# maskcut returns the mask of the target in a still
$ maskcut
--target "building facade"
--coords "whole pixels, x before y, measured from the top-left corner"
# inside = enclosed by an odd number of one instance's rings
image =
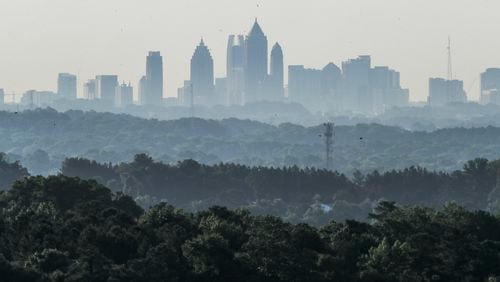
[[[226,67],[227,87],[227,92],[225,102],[226,105],[242,105],[244,101],[245,85],[245,65],[246,63],[245,40],[243,35],[230,35],[228,39],[227,52],[227,63]]]
[[[244,96],[245,103],[263,100],[263,87],[268,75],[268,42],[267,38],[256,20],[251,30],[246,39],[245,46],[246,57],[245,64],[245,98]]]
[[[273,47],[271,53],[270,73],[269,78],[268,88],[266,94],[265,100],[278,101],[282,101],[284,98],[284,66],[283,51],[280,45],[277,42]]]
[[[27,106],[31,108],[36,108],[50,106],[57,98],[58,100],[58,94],[54,92],[50,91],[44,91],[30,90],[23,93],[20,103],[25,106]]]
[[[115,75],[98,75],[95,80],[96,82],[96,95],[97,99],[99,99],[103,102],[110,105],[114,105],[115,99],[115,90],[118,85],[118,77]]]
[[[200,105],[214,105],[216,101],[214,99],[214,63],[209,50],[202,39],[196,48],[191,60],[190,69],[190,80],[191,86],[194,97],[194,103]]]
[[[146,79],[145,86],[141,91],[140,100],[142,105],[153,106],[161,105],[163,101],[163,91],[164,87],[163,72],[163,59],[159,51],[150,51],[147,57],[146,68]]]
[[[288,94],[290,101],[302,104],[307,108],[312,110],[315,109],[318,103],[321,103],[321,82],[322,74],[321,70],[315,69],[306,68],[302,65],[292,65],[288,67]]]
[[[120,108],[124,108],[128,106],[133,105],[133,88],[130,83],[128,85],[124,83],[123,83],[115,88],[115,106]]]
[[[428,102],[429,106],[443,106],[447,104],[454,103],[463,103],[467,102],[467,97],[463,87],[463,81],[457,80],[448,80],[440,78],[429,78],[429,91]]]
[[[60,73],[58,76],[57,88],[57,92],[60,96],[62,98],[69,99],[67,100],[72,100],[77,99],[77,77],[74,75],[67,73]]]
[[[480,104],[488,104],[490,103],[500,105],[500,68],[488,68],[485,72],[481,73],[481,83]]]
[[[95,79],[91,79],[84,83],[83,90],[83,97],[84,99],[93,100],[97,99],[97,83]]]

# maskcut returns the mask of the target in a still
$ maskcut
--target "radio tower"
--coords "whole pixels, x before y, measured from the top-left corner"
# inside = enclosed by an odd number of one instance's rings
[[[325,123],[324,125],[325,129],[324,136],[323,134],[325,145],[325,153],[326,153],[325,157],[326,165],[326,169],[330,170],[332,167],[333,159],[333,145],[334,139],[333,141],[334,133],[334,124],[332,123]]]
[[[448,53],[448,63],[447,76],[447,80],[451,80],[453,79],[452,64],[451,44],[451,40],[449,36],[448,39],[448,45],[447,49]]]

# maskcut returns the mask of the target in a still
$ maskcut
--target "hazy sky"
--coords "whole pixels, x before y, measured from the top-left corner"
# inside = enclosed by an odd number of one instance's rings
[[[120,80],[131,81],[134,86],[145,71],[145,58],[149,50],[160,50],[164,58],[167,96],[176,96],[176,90],[189,75],[189,62],[195,47],[202,36],[209,47],[215,60],[215,72],[217,77],[225,76],[225,57],[227,34],[247,33],[256,16],[272,46],[277,40],[283,46],[286,64],[301,64],[319,69],[331,61],[340,66],[342,61],[363,54],[372,55],[373,65],[387,65],[401,72],[402,86],[411,89],[411,100],[426,100],[429,76],[446,76],[447,57],[446,48],[448,34],[452,39],[454,76],[463,80],[470,99],[478,99],[479,75],[486,67],[500,67],[500,0],[262,0],[258,1],[236,0],[0,0],[0,88],[5,88],[7,92],[22,92],[29,89],[55,90],[58,72],[70,72],[78,75],[78,90],[81,94],[83,81],[100,74],[118,74]]]

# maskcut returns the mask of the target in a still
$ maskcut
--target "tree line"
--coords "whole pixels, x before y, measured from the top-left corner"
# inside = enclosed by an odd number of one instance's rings
[[[340,221],[347,219],[366,220],[366,215],[381,201],[392,201],[405,205],[419,205],[438,208],[451,201],[471,210],[487,210],[495,213],[500,210],[500,191],[498,175],[500,162],[478,158],[467,162],[461,170],[450,172],[437,172],[418,167],[413,167],[385,172],[374,171],[365,175],[358,171],[351,178],[337,172],[320,169],[292,167],[251,167],[235,164],[204,165],[192,160],[186,160],[173,165],[156,161],[146,154],[138,154],[132,162],[115,165],[108,163],[102,163],[80,158],[69,158],[63,162],[61,171],[64,175],[96,180],[116,192],[120,192],[131,196],[142,206],[146,208],[160,202],[165,201],[189,211],[199,211],[214,205],[220,205],[232,208],[246,208],[256,214],[270,214],[279,216],[291,222],[305,222],[315,225],[322,225],[333,219]]]

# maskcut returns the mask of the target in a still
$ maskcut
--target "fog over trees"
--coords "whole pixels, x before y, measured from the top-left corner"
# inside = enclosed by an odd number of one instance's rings
[[[210,120],[195,118],[172,120],[143,119],[122,114],[73,111],[62,113],[49,109],[20,112],[0,112],[0,151],[5,153],[11,161],[17,160],[33,174],[57,173],[61,162],[68,157],[81,157],[102,162],[118,163],[132,160],[135,154],[146,153],[158,160],[173,164],[186,159],[193,159],[203,164],[232,163],[254,166],[270,166],[277,167],[290,166],[323,168],[325,164],[323,140],[320,136],[324,130],[322,123],[309,127],[288,123],[273,125],[247,120],[234,119]],[[469,160],[480,157],[490,159],[500,159],[500,130],[495,127],[459,127],[438,129],[430,131],[411,131],[397,127],[371,123],[352,125],[336,125],[333,152],[334,158],[333,169],[350,175],[357,170],[368,173],[374,170],[385,171],[413,166],[420,166],[432,170],[452,171],[461,168]]]

